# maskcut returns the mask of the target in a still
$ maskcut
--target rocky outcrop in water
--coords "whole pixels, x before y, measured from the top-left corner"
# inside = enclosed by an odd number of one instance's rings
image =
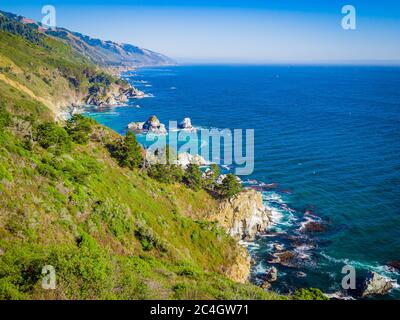
[[[271,283],[276,281],[278,276],[278,271],[275,267],[271,267],[268,271],[265,278],[264,282],[261,285],[262,288],[264,289],[268,289],[271,287]]]
[[[263,203],[262,194],[254,190],[246,190],[231,198],[220,203],[219,211],[216,216],[211,217],[211,219],[217,221],[221,227],[222,227],[232,236],[237,239],[253,240],[258,232],[264,232],[271,222],[271,212],[265,208]]]
[[[167,134],[167,131],[164,124],[161,123],[158,118],[154,115],[153,115],[145,122],[133,122],[128,124],[128,130],[141,134],[144,133],[150,133],[159,135],[163,135]]]
[[[272,267],[267,273],[266,280],[270,282],[275,282],[277,280],[278,274],[278,270],[274,267]]]
[[[394,285],[392,280],[379,274],[375,272],[369,272],[365,280],[364,281],[361,291],[361,297],[365,297],[371,295],[375,295],[379,294],[380,295],[388,293],[388,292],[394,288]]]
[[[286,267],[293,268],[297,266],[298,262],[298,258],[296,254],[294,252],[290,251],[284,251],[282,252],[278,252],[273,254],[273,259],[268,262],[270,263],[279,264]]]
[[[182,130],[191,131],[196,131],[196,129],[192,126],[191,119],[187,117],[188,118],[184,118],[182,122],[179,123],[178,128]]]

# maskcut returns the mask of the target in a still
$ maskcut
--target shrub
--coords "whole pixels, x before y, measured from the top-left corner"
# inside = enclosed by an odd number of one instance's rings
[[[54,148],[56,152],[60,153],[67,152],[71,150],[71,139],[66,130],[55,123],[48,122],[50,123],[46,123],[38,125],[35,131],[35,138],[39,145],[46,149]]]
[[[180,182],[182,181],[184,173],[182,169],[178,166],[177,165],[165,164],[153,164],[148,171],[148,175],[152,178],[160,182],[167,183],[172,184],[170,183]]]
[[[128,213],[129,211],[127,207],[117,204],[111,201],[107,200],[106,202],[100,202],[94,207],[93,214],[96,218],[98,216],[102,221],[106,223],[110,232],[120,240],[124,235],[133,233],[133,227],[134,223],[132,219]]]
[[[208,171],[206,171],[204,182],[205,188],[213,193],[215,190],[218,186],[216,182],[220,175],[221,174],[219,166],[217,164],[213,163],[212,165],[211,163],[210,170]]]
[[[162,252],[166,252],[167,250],[164,244],[160,238],[147,226],[143,223],[141,222],[137,222],[136,224],[135,237],[139,240],[143,250],[148,251],[154,248],[158,249]]]
[[[202,173],[198,166],[198,165],[193,164],[189,164],[189,165],[186,170],[184,177],[184,181],[188,187],[194,190],[194,191],[198,191],[202,186]]]
[[[294,294],[293,292],[292,299],[297,300],[329,300],[329,298],[322,293],[322,291],[316,288],[311,288],[303,289],[305,288],[299,290],[295,290]]]
[[[73,141],[79,144],[85,144],[89,141],[89,136],[92,132],[92,128],[93,120],[89,118],[85,118],[85,117],[79,114],[73,116],[67,121],[66,128],[67,133],[69,134]]]
[[[136,137],[134,133],[128,131],[125,136],[124,140],[117,140],[114,144],[110,146],[111,156],[117,159],[121,167],[127,167],[131,169],[140,167],[143,161],[142,148],[138,142],[137,143]]]
[[[222,198],[228,198],[232,197],[240,192],[243,188],[241,184],[238,180],[236,176],[232,174],[228,174],[223,180],[221,185],[219,187],[219,192]]]
[[[3,104],[2,105],[0,101],[0,129],[2,129],[5,127],[9,126],[11,123],[11,115],[6,109]]]

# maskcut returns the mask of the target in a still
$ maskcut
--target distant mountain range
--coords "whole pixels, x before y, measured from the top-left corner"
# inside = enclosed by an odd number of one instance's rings
[[[63,28],[47,29],[40,23],[28,18],[11,13],[0,11],[0,13],[10,19],[22,23],[42,32],[46,35],[60,39],[67,43],[77,51],[85,56],[99,66],[121,70],[125,70],[142,66],[152,66],[173,65],[177,64],[174,60],[162,54],[146,49],[141,48],[134,45],[109,41],[93,38],[89,36]]]

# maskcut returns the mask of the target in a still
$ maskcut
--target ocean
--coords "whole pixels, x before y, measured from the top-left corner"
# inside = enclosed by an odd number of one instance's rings
[[[356,268],[358,278],[362,278],[368,270],[376,271],[400,282],[400,273],[387,267],[387,262],[400,260],[400,67],[336,66],[185,66],[145,68],[124,74],[125,78],[139,89],[149,94],[147,98],[130,101],[128,106],[99,110],[88,109],[87,115],[121,133],[126,131],[127,124],[133,121],[144,121],[154,114],[166,125],[169,120],[180,121],[185,117],[190,117],[193,125],[201,127],[255,129],[255,172],[242,180],[257,180],[256,185],[272,184],[263,191],[265,203],[274,213],[275,223],[269,233],[246,245],[255,261],[252,272],[252,281],[258,284],[269,267],[275,242],[296,253],[295,265],[275,265],[278,270],[278,279],[271,288],[284,293],[300,287],[316,287],[333,294],[341,289],[342,267],[347,264]],[[307,220],[322,223],[323,227],[317,232],[304,232],[304,224]],[[385,299],[400,298],[400,289],[394,289]]]

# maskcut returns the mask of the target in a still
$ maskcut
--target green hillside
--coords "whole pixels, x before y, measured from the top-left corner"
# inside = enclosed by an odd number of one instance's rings
[[[72,102],[84,100],[88,94],[106,95],[112,87],[127,87],[126,83],[108,74],[63,42],[40,33],[28,26],[9,20],[0,14],[0,299],[284,299],[288,297],[265,291],[253,284],[234,281],[243,278],[248,264],[245,250],[213,222],[205,219],[217,213],[220,199],[240,190],[231,178],[219,195],[211,181],[202,180],[197,167],[191,167],[185,172],[174,165],[143,167],[143,151],[132,134],[123,137],[92,120],[77,115],[67,122],[54,120],[57,113]],[[52,265],[56,272],[56,287],[53,291],[42,288],[42,267]],[[310,295],[305,291],[300,296],[303,300]]]
[[[28,26],[9,19],[0,13],[0,80],[17,90],[22,92],[28,97],[47,106],[55,116],[65,107],[84,103],[89,95],[100,95],[100,99],[105,97],[113,87],[129,88],[125,82],[106,73],[72,48],[60,41],[45,35]],[[99,90],[100,86],[107,89]]]
[[[194,191],[182,183],[161,183],[149,177],[146,171],[134,166],[126,166],[110,152],[110,146],[120,144],[124,139],[111,130],[92,121],[79,118],[76,123],[58,124],[53,122],[57,102],[66,95],[84,96],[90,88],[92,79],[98,76],[117,82],[115,78],[107,75],[63,43],[27,30],[25,26],[11,27],[3,22],[0,34],[0,266],[0,299],[259,299],[280,298],[275,293],[267,293],[254,285],[237,283],[227,278],[230,270],[243,260],[243,249],[212,222],[201,220],[205,215],[217,209],[218,202],[203,190]],[[42,269],[46,265],[55,266],[57,286],[55,290],[44,290],[41,285]]]
[[[187,215],[200,216],[216,207],[215,201],[204,191],[195,192],[179,184],[168,185],[159,183],[138,171],[120,167],[109,155],[103,144],[116,137],[114,133],[103,127],[93,123],[93,133],[87,145],[72,144],[70,151],[60,153],[55,149],[41,147],[37,141],[28,139],[17,127],[29,128],[32,123],[23,118],[12,115],[9,127],[3,128],[0,134],[1,151],[0,156],[0,249],[0,299],[27,298],[96,299],[112,298],[132,299],[161,298],[268,298],[275,297],[250,284],[242,285],[227,279],[224,274],[234,263],[240,251],[236,243],[212,223],[200,220],[194,220]],[[57,269],[57,290],[44,291],[40,285],[41,267],[51,265]],[[6,113],[2,110],[2,119],[7,118]]]

